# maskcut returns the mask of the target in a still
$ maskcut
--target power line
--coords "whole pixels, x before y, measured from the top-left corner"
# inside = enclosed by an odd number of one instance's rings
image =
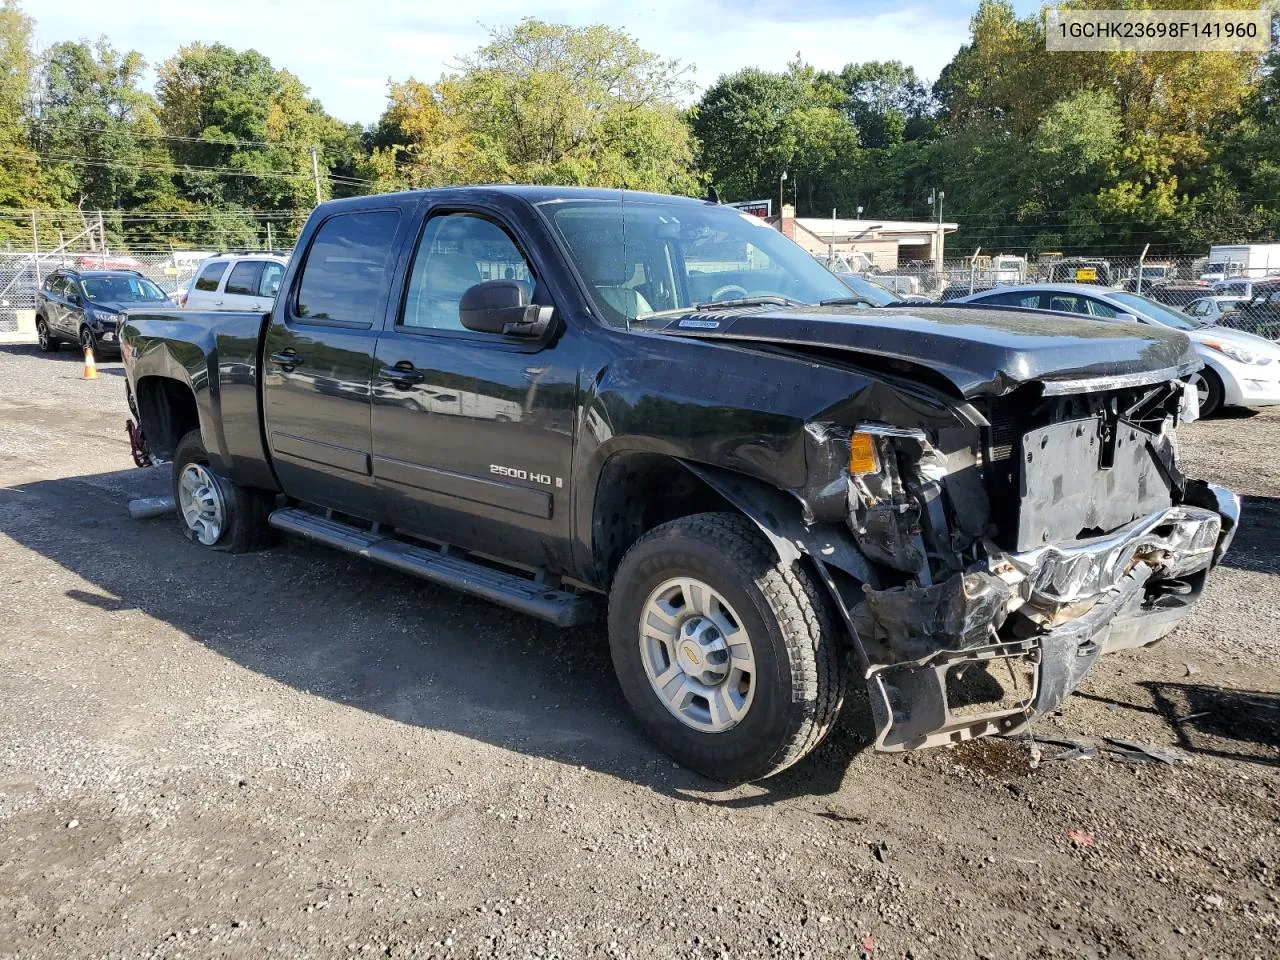
[[[110,130],[113,135],[121,134],[134,138],[159,140],[200,144],[208,146],[258,146],[300,149],[320,148],[323,144],[286,141],[263,141],[233,138],[229,140],[223,140],[168,134],[151,134],[130,129]],[[93,133],[104,133],[108,131],[101,127],[62,122],[58,121],[57,129]],[[34,120],[35,125],[50,124],[50,119],[41,117]]]
[[[92,167],[138,169],[174,175],[194,172],[259,179],[289,179],[307,176],[302,172],[289,173],[277,171],[247,171],[232,167],[189,165],[176,166],[138,161],[121,161],[104,158],[44,154],[13,150],[0,150],[0,155],[35,157],[38,161],[48,163],[79,164]],[[362,184],[372,185],[373,181],[356,178],[326,174],[323,178],[347,186]]]

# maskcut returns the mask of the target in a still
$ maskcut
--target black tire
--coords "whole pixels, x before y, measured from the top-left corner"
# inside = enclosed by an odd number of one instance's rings
[[[1224,387],[1218,374],[1209,367],[1205,367],[1198,374],[1203,380],[1207,389],[1207,398],[1201,401],[1200,410],[1200,418],[1207,419],[1213,417],[1221,408],[1224,397]]]
[[[60,347],[60,341],[51,333],[45,320],[42,316],[37,316],[35,325],[37,333],[39,350],[49,353],[58,351]]]
[[[174,454],[171,486],[177,509],[179,527],[188,540],[200,546],[231,553],[241,553],[261,549],[270,545],[273,539],[272,529],[268,526],[267,519],[275,504],[274,496],[266,491],[241,486],[218,475],[212,467],[199,430],[195,429],[185,434],[179,442]],[[212,544],[202,543],[183,517],[179,487],[179,481],[184,469],[193,462],[204,467],[218,486],[222,499],[225,518],[219,538]]]
[[[838,718],[844,695],[843,655],[826,596],[804,565],[786,566],[748,518],[733,513],[705,513],[671,521],[649,532],[627,551],[615,575],[609,603],[609,634],[612,658],[622,691],[644,730],[664,752],[685,766],[720,782],[739,783],[773,776],[804,757],[822,741]],[[685,724],[666,707],[650,682],[640,650],[640,618],[651,595],[664,581],[676,577],[694,577],[721,594],[736,612],[749,637],[755,661],[754,699],[738,724],[722,732],[703,732]]]

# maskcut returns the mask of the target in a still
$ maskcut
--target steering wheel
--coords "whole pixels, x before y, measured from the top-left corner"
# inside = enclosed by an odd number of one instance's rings
[[[720,301],[723,295],[729,293],[735,293],[736,297],[727,299],[741,299],[746,298],[748,294],[745,288],[736,284],[727,284],[715,290],[711,295],[711,301],[716,302]]]

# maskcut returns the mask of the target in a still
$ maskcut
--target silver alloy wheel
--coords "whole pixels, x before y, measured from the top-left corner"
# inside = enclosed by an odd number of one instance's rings
[[[226,511],[221,488],[209,470],[199,463],[189,463],[183,468],[178,485],[179,508],[187,526],[201,543],[208,546],[215,545],[222,535],[225,523]]]
[[[661,583],[650,595],[643,608],[639,628],[639,645],[645,672],[655,692],[669,712],[687,726],[704,733],[725,733],[743,720],[751,706],[754,694],[756,669],[750,640],[740,618],[725,599],[710,586],[694,578],[674,578]]]
[[[41,320],[37,322],[37,330],[39,347],[43,350],[47,350],[49,346],[49,334],[45,321]]]
[[[1199,406],[1203,407],[1208,400],[1210,392],[1208,382],[1202,374],[1198,372],[1193,375],[1192,382],[1197,392],[1198,396]]]

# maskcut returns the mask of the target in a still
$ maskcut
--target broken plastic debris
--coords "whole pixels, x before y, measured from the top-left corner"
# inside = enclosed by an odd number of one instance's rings
[[[1107,751],[1111,755],[1128,762],[1143,763],[1163,763],[1171,765],[1177,763],[1191,763],[1193,758],[1188,754],[1180,750],[1162,747],[1119,738],[1108,737],[1107,742],[1115,746]]]
[[[1094,847],[1095,843],[1093,834],[1087,831],[1078,829],[1068,830],[1066,836],[1075,845],[1082,848],[1086,847],[1090,848]]]
[[[1081,743],[1057,754],[1051,757],[1047,758],[1047,762],[1060,761],[1069,761],[1086,760],[1091,759],[1097,756],[1097,749],[1092,745],[1085,743]]]

